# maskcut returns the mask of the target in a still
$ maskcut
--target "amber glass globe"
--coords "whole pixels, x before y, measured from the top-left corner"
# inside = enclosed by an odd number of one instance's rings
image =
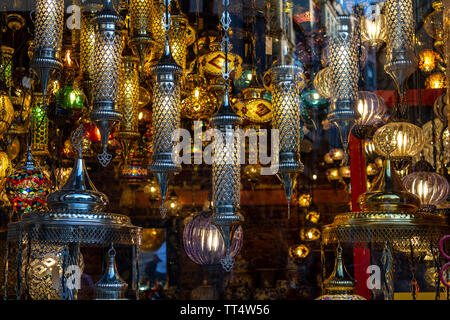
[[[418,196],[421,202],[421,210],[428,211],[433,211],[436,207],[436,206],[445,201],[448,195],[450,188],[449,184],[446,178],[434,172],[414,172],[405,176],[402,181],[406,189],[417,196]]]
[[[197,120],[207,118],[211,116],[215,110],[217,105],[217,99],[206,87],[202,86],[198,86],[193,89],[185,99],[181,103],[181,107],[180,111],[182,117]]]
[[[318,72],[315,77],[313,82],[315,90],[323,97],[327,99],[330,99],[332,95],[332,86],[331,79],[332,79],[330,70],[332,70],[328,67],[326,67]]]
[[[387,156],[386,151],[386,143],[392,143],[391,138],[392,138],[395,145],[392,152],[390,152],[391,158],[394,162],[395,167],[398,171],[404,169],[410,162],[412,157],[418,154],[423,149],[425,142],[423,131],[421,128],[413,124],[405,122],[391,122],[379,128],[375,133],[373,139],[377,153],[384,156]]]
[[[434,70],[436,66],[436,62],[438,58],[438,54],[434,51],[430,49],[424,49],[426,50],[422,50],[419,54],[419,68],[422,72],[426,72],[426,73],[430,72]]]

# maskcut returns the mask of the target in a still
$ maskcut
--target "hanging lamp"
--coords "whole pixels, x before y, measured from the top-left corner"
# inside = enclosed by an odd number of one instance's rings
[[[105,0],[103,8],[95,17],[93,21],[96,25],[96,34],[94,54],[95,61],[93,79],[93,109],[90,114],[90,117],[100,131],[103,148],[103,152],[97,156],[99,161],[103,166],[107,166],[113,157],[107,151],[109,135],[112,128],[123,118],[118,108],[117,103],[119,98],[119,94],[122,75],[121,66],[122,61],[121,56],[123,48],[123,41],[121,28],[124,23],[113,7],[112,0]]]
[[[172,133],[180,127],[180,79],[182,72],[182,68],[174,61],[169,43],[170,17],[169,10],[170,0],[165,0],[166,12],[164,18],[165,40],[165,46],[163,55],[157,64],[151,70],[154,78],[153,97],[152,125],[153,127],[153,148],[152,161],[149,166],[149,170],[155,173],[159,184],[162,201],[161,208],[161,216],[166,217],[167,209],[164,204],[167,194],[169,174],[181,170],[181,165],[173,162],[172,155]]]
[[[131,35],[129,44],[136,56],[138,56],[140,64],[138,70],[143,71],[145,60],[152,47],[155,43],[151,35],[151,21],[155,18],[151,16],[152,4],[152,0],[130,0],[129,6],[130,10],[130,23]]]

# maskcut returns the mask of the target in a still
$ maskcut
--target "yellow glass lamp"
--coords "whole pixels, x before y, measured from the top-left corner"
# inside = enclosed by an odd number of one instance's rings
[[[328,169],[326,172],[326,176],[329,181],[331,182],[338,181],[340,179],[339,170],[336,168],[331,168],[333,169]]]
[[[326,99],[330,99],[332,96],[332,83],[331,70],[328,66],[318,72],[315,77],[313,83],[316,90],[322,97]]]
[[[440,73],[436,73],[429,75],[425,81],[425,87],[428,89],[441,89],[446,88],[447,83],[446,78],[444,74],[439,72]]]
[[[306,220],[307,220],[313,223],[318,223],[318,222],[320,218],[320,213],[316,211],[309,211],[306,215]]]
[[[442,0],[437,0],[432,3],[432,8],[433,6],[434,11],[427,16],[424,21],[424,28],[428,35],[434,39],[435,39],[434,45],[437,50],[441,53],[443,53],[444,45],[444,38],[445,34],[444,27],[444,19],[443,15],[444,11],[444,6]]]
[[[217,105],[217,100],[214,94],[209,91],[205,85],[201,85],[194,88],[185,99],[182,100],[181,105],[180,111],[182,117],[192,119],[198,120],[208,118],[213,114],[216,109]]]
[[[222,69],[225,64],[225,54],[221,51],[219,42],[214,42],[210,44],[210,52],[203,55],[199,57],[200,72],[204,77],[209,78],[217,78],[222,77]],[[230,79],[237,79],[241,76],[242,72],[242,65],[243,59],[239,55],[229,52],[228,55],[228,67],[230,71]]]
[[[310,251],[309,247],[305,244],[297,244],[290,247],[289,248],[289,255],[293,262],[296,263],[302,263],[307,256],[309,255]]]
[[[436,63],[439,57],[437,53],[433,50],[429,49],[425,49],[419,53],[419,69],[423,72],[427,73],[433,71],[436,67]]]
[[[330,164],[334,163],[333,162],[333,158],[332,160],[331,156],[329,152],[324,155],[324,159],[325,163]]]
[[[271,102],[263,98],[264,93],[265,89],[255,86],[251,86],[245,89],[244,88],[243,93],[244,99],[242,108],[240,111],[243,117],[254,123],[266,123],[272,121],[273,109]]]
[[[298,205],[303,208],[308,208],[310,205],[312,200],[312,196],[309,194],[305,194],[307,193],[300,195],[298,199]]]
[[[319,229],[314,227],[309,227],[311,228],[302,228],[300,232],[300,236],[301,240],[306,241],[314,241],[320,238],[321,234],[321,233]]]

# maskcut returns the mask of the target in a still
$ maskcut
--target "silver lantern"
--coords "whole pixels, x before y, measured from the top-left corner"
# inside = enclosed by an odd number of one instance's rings
[[[172,155],[173,144],[172,139],[172,134],[180,127],[180,78],[182,74],[182,69],[174,60],[170,49],[168,32],[170,28],[170,17],[168,9],[171,0],[165,0],[166,12],[164,20],[164,27],[166,34],[164,52],[158,63],[151,69],[154,81],[153,94],[152,127],[153,125],[153,148],[152,161],[149,166],[149,170],[155,173],[160,187],[160,192],[162,200],[161,211],[162,216],[165,217],[167,210],[164,204],[166,198],[168,186],[169,174],[181,170],[181,165],[173,162]]]
[[[40,80],[42,92],[45,101],[49,81],[53,73],[60,71],[63,66],[60,57],[62,47],[62,43],[64,19],[64,0],[36,0],[36,17],[35,26],[34,49],[33,59],[29,62],[31,67],[36,73]]]
[[[108,252],[108,259],[107,266],[104,273],[99,281],[95,284],[96,290],[96,300],[124,300],[126,290],[128,286],[126,282],[122,279],[118,273],[115,260],[116,252],[112,245]]]
[[[95,61],[93,79],[93,109],[90,114],[90,118],[100,130],[103,153],[98,155],[99,162],[104,166],[108,166],[112,156],[106,152],[110,130],[123,118],[116,105],[119,97],[119,93],[122,75],[122,61],[121,56],[123,48],[122,35],[121,29],[123,21],[112,6],[111,0],[106,0],[102,10],[94,19],[96,26],[96,34],[94,54]]]

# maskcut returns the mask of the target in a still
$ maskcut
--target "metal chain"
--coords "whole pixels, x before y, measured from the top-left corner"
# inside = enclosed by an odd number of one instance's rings
[[[225,32],[221,44],[221,49],[225,55],[225,62],[221,70],[223,78],[225,81],[225,91],[228,92],[228,82],[230,74],[228,58],[228,53],[230,49],[230,45],[229,30],[231,22],[231,18],[229,12],[228,13],[229,0],[223,0],[224,10],[221,17],[221,21],[222,27]]]
[[[171,0],[164,0],[165,8],[165,13],[163,16],[163,22],[162,20],[164,31],[165,29],[165,35],[167,39],[169,36],[169,32],[171,24],[171,19],[169,11],[170,1]]]

